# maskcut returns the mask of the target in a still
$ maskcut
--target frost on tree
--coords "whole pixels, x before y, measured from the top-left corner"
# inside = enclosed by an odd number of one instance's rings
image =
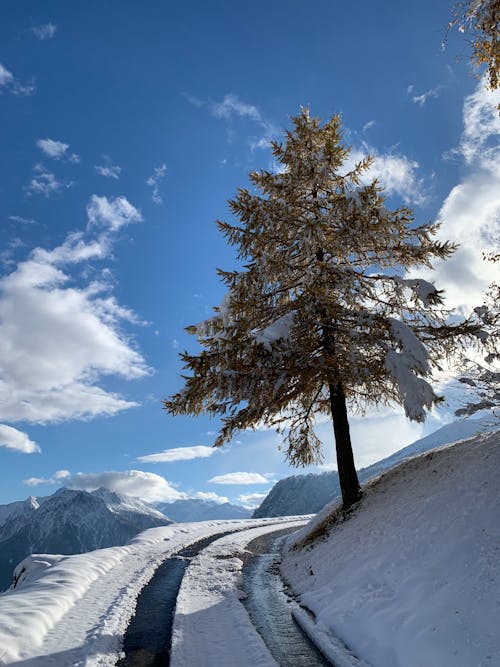
[[[326,412],[333,420],[340,483],[345,509],[358,500],[361,494],[351,447],[347,410],[362,411],[366,406],[396,402],[402,404],[409,419],[424,421],[425,411],[440,400],[428,382],[434,364],[454,351],[457,337],[473,334],[473,326],[468,322],[451,321],[436,286],[424,280],[404,278],[408,269],[430,265],[433,258],[446,258],[455,248],[434,238],[437,224],[416,224],[409,208],[388,209],[378,181],[365,185],[362,179],[372,160],[365,159],[348,172],[344,166],[349,150],[341,144],[341,123],[337,115],[324,125],[302,108],[284,142],[272,144],[280,173],[264,171],[250,173],[251,189],[240,189],[229,205],[236,222],[217,222],[228,243],[236,247],[242,269],[238,271],[218,271],[228,291],[212,318],[187,329],[202,344],[200,354],[181,354],[187,372],[184,389],[164,402],[170,414],[208,414],[221,417],[222,425],[215,444],[228,443],[236,432],[262,424],[273,427],[283,434],[290,463],[304,466],[321,460],[320,442],[313,430],[315,416]]]

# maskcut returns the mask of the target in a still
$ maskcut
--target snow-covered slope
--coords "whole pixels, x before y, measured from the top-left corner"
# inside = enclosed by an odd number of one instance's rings
[[[385,473],[368,485],[360,505],[343,521],[336,501],[326,507],[304,528],[291,538],[282,565],[283,574],[304,605],[315,614],[314,632],[323,639],[338,637],[359,657],[374,667],[483,667],[500,665],[500,488],[497,481],[500,464],[500,431],[415,457]]]
[[[271,490],[260,506],[254,512],[253,517],[264,517],[294,515],[315,513],[340,494],[340,490],[337,471],[318,474],[296,475],[279,481]],[[383,471],[410,457],[429,450],[461,439],[468,438],[482,431],[492,429],[493,419],[489,416],[479,419],[469,419],[457,421],[447,425],[427,436],[418,440],[388,457],[359,471],[359,478],[362,483],[377,476]]]
[[[139,532],[148,528],[169,524],[171,521],[154,508],[137,499],[114,494],[104,489],[90,492],[61,489],[40,504],[31,502],[31,508],[11,513],[0,527],[0,590],[6,589],[12,583],[12,572],[17,563],[30,553],[49,553],[70,554],[81,553],[95,549],[124,544]]]
[[[167,503],[157,504],[158,508],[166,515],[177,522],[185,522],[202,521],[222,519],[245,519],[251,517],[252,511],[240,506],[228,503],[218,503],[213,501],[198,499],[186,499]]]

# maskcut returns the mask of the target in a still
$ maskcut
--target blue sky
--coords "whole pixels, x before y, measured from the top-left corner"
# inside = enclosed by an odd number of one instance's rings
[[[312,114],[327,118],[341,112],[353,159],[370,152],[377,157],[373,172],[387,188],[391,205],[410,204],[418,221],[441,218],[443,235],[466,243],[453,260],[431,275],[439,287],[446,287],[451,305],[466,308],[476,303],[491,277],[492,267],[481,262],[481,251],[497,244],[500,197],[495,99],[457,58],[467,54],[466,42],[452,34],[444,51],[441,46],[450,12],[449,3],[422,2],[340,3],[330,0],[179,3],[152,0],[143,6],[129,0],[78,3],[23,1],[3,3],[0,27],[0,235],[0,458],[2,470],[1,502],[50,493],[63,483],[85,489],[101,484],[151,500],[219,496],[251,505],[280,478],[295,472],[284,463],[278,436],[267,430],[243,434],[225,450],[209,451],[218,424],[206,418],[169,417],[161,408],[161,399],[181,388],[179,350],[197,348],[182,328],[206,318],[224,295],[214,269],[235,267],[234,254],[216,230],[215,219],[228,217],[227,199],[248,182],[248,171],[273,166],[268,140],[279,137],[301,105],[310,105]],[[368,465],[449,419],[445,409],[423,426],[408,423],[398,410],[352,419],[353,439],[358,465]],[[327,465],[334,461],[329,423],[319,425]],[[158,462],[142,458],[174,448]]]

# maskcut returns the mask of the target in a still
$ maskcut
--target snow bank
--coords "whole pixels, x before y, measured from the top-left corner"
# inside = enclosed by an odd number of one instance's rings
[[[16,570],[19,575],[25,569],[16,588],[0,595],[0,665],[6,665],[36,657],[40,659],[39,665],[49,664],[53,667],[66,667],[73,664],[102,667],[115,664],[121,649],[124,633],[134,611],[138,594],[151,577],[159,563],[168,556],[202,538],[216,533],[282,523],[285,519],[214,521],[173,525],[146,530],[130,541],[128,545],[68,556],[29,556]]]
[[[324,509],[312,523],[291,539],[282,566],[282,572],[304,605],[313,612],[319,634],[330,634],[339,638],[359,657],[375,667],[467,667],[500,665],[500,493],[498,483],[500,464],[500,430],[492,434],[462,442],[407,461],[370,484],[360,505],[345,521],[338,519],[325,536],[308,541],[335,508]]]
[[[192,560],[185,574],[178,594],[172,634],[171,667],[194,667],[198,665],[225,667],[277,667],[276,663],[257,632],[240,600],[245,595],[241,589],[242,584],[241,573],[246,545],[254,539],[266,533],[289,527],[298,527],[304,524],[305,518],[289,517],[279,526],[266,526],[223,537],[210,545]]]
[[[62,555],[52,554],[31,554],[24,559],[14,568],[13,577],[12,589],[19,588],[28,581],[31,581],[38,578],[47,568],[52,566],[66,557]]]

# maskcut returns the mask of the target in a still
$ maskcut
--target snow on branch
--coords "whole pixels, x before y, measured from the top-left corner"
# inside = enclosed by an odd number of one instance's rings
[[[407,357],[413,368],[421,373],[427,373],[429,369],[428,361],[429,357],[428,352],[424,344],[419,340],[410,327],[403,322],[389,317],[391,336],[396,341]]]
[[[287,341],[296,316],[296,311],[291,311],[278,319],[263,329],[254,330],[251,332],[256,342],[263,345],[264,349],[270,352],[272,351],[272,344],[277,342],[279,340]]]
[[[215,324],[220,321],[224,327],[228,327],[231,323],[231,312],[230,307],[232,295],[230,291],[225,294],[221,303],[216,309],[217,313],[216,315],[195,325],[194,330],[198,339],[206,338],[211,335]]]
[[[394,349],[388,349],[385,360],[385,367],[395,381],[407,417],[411,420],[420,422],[424,421],[426,416],[424,407],[430,408],[439,398],[434,392],[429,383],[417,374],[425,374],[429,372],[428,353],[425,347],[408,326],[403,322],[390,318],[391,335],[402,351],[398,352]]]
[[[439,303],[439,292],[433,284],[423,279],[404,279],[394,275],[393,280],[397,283],[404,287],[408,287],[413,291],[415,298],[419,299],[425,307]]]

